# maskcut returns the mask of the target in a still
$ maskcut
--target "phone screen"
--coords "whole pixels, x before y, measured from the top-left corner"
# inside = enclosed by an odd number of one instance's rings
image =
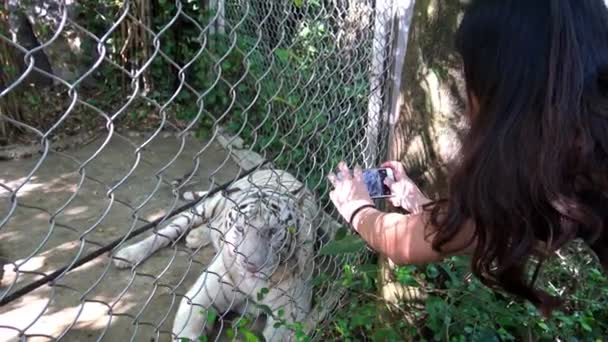
[[[389,176],[389,172],[385,169],[381,168],[379,169],[367,169],[363,171],[363,177],[369,193],[371,198],[379,198],[390,197],[391,193],[389,187],[384,184],[385,179]]]

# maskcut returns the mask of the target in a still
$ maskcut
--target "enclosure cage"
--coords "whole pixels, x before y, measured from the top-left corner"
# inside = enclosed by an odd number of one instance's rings
[[[391,112],[395,105],[394,94],[402,61],[397,52],[404,40],[394,28],[404,21],[411,0],[181,0],[173,1],[117,0],[97,1],[7,0],[0,12],[0,258],[3,273],[0,285],[0,340],[134,341],[171,340],[176,312],[181,304],[193,304],[190,313],[204,318],[205,328],[200,327],[201,340],[230,338],[282,340],[276,332],[285,328],[292,338],[324,339],[323,330],[345,294],[340,284],[345,265],[363,265],[368,255],[362,242],[352,235],[329,202],[327,175],[340,161],[372,167],[386,155]],[[263,274],[262,285],[245,286],[235,280],[243,265],[222,259],[228,216],[218,216],[218,227],[200,227],[205,204],[215,200],[214,215],[259,195],[284,170],[303,186],[276,195],[300,209],[302,204],[289,202],[292,192],[305,191],[315,214],[306,218],[319,226],[307,231],[310,247],[296,243],[290,250],[309,271],[302,276],[302,267],[286,267],[292,257],[278,252],[306,225],[289,227],[277,248],[271,234],[269,254],[276,259],[274,274]],[[313,295],[288,300],[307,304],[299,320],[291,320],[281,306],[264,297],[273,294],[275,284],[282,284],[283,297],[296,296],[290,289],[297,286]],[[196,279],[208,273],[224,291],[204,305],[186,297],[194,287],[212,287]],[[120,251],[147,237],[156,237],[148,257],[135,256],[117,261]],[[211,229],[219,234],[219,244],[194,247],[188,244],[189,232]],[[226,273],[212,273],[210,265],[221,259]],[[172,236],[165,236],[162,229],[181,223]],[[249,179],[250,192],[232,186]],[[246,222],[245,230],[257,228]],[[268,245],[254,245],[258,251]]]

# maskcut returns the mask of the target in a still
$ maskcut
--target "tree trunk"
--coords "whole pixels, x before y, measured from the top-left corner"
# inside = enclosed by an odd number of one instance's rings
[[[460,115],[464,107],[463,86],[460,74],[460,66],[452,46],[453,35],[462,9],[460,2],[436,0],[417,0],[415,7],[407,44],[407,52],[400,81],[400,89],[393,111],[394,116],[390,120],[390,134],[388,152],[389,159],[403,162],[410,177],[432,198],[438,198],[445,194],[446,186],[446,171],[452,158],[458,152],[460,135],[463,127]],[[395,281],[394,273],[395,265],[386,258],[379,258],[380,269],[379,288],[381,296],[388,302],[407,307],[419,305],[426,295],[419,288],[404,286]]]
[[[12,37],[10,37],[12,41],[28,51],[41,46],[35,34],[31,24],[26,15],[19,9],[9,5],[8,19],[4,18],[2,21],[9,24],[8,30],[2,32],[10,32]],[[45,87],[54,84],[52,79],[32,70],[25,81],[24,79],[24,84],[32,84],[37,87]],[[39,50],[32,55],[34,61],[34,65],[38,68],[48,73],[52,74],[52,70],[51,65],[46,55],[43,50]],[[20,73],[23,73],[27,69],[29,62],[24,60],[25,54],[16,48],[11,47],[15,52],[17,66]]]
[[[390,146],[394,158],[405,163],[409,174],[417,184],[421,185],[429,196],[438,197],[445,194],[447,187],[446,172],[453,157],[457,154],[460,147],[460,138],[465,127],[462,114],[465,105],[464,86],[462,78],[460,60],[453,47],[454,34],[463,9],[460,1],[419,0],[416,5],[408,45],[401,85],[401,102]]]
[[[0,39],[0,91],[1,95],[0,100],[0,146],[9,144],[17,133],[22,131],[22,128],[9,121],[12,120],[28,123],[27,109],[24,105],[24,92],[37,93],[35,86],[45,86],[52,84],[52,80],[34,71],[30,72],[27,78],[15,86],[15,82],[27,68],[23,61],[24,54],[10,44]],[[12,41],[19,44],[28,49],[36,48],[39,44],[26,17],[22,13],[17,15],[14,20],[10,20],[10,15],[6,7],[0,10],[0,34],[7,32],[12,32]],[[50,65],[44,53],[40,51],[32,56],[36,66],[46,71],[50,71]]]

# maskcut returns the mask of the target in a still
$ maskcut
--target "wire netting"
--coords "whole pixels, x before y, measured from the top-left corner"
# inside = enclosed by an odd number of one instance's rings
[[[342,160],[371,168],[385,155],[387,138],[385,114],[388,105],[394,1],[352,0],[321,0],[93,1],[7,0],[0,12],[0,228],[0,262],[4,266],[0,291],[0,340],[170,340],[178,333],[176,312],[187,306],[190,329],[210,338],[253,338],[254,334],[272,340],[305,336],[326,339],[324,328],[343,297],[343,272],[353,272],[367,261],[365,247],[346,228],[329,202],[326,175]],[[129,255],[120,252],[139,242]],[[211,238],[212,246],[201,242]]]

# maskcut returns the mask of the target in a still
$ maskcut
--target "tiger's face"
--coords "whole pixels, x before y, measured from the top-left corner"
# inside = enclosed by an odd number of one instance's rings
[[[280,263],[293,256],[295,244],[295,236],[298,228],[297,207],[293,199],[272,194],[259,193],[235,205],[228,213],[226,222],[224,242],[224,250],[244,271],[262,276],[270,276]]]

